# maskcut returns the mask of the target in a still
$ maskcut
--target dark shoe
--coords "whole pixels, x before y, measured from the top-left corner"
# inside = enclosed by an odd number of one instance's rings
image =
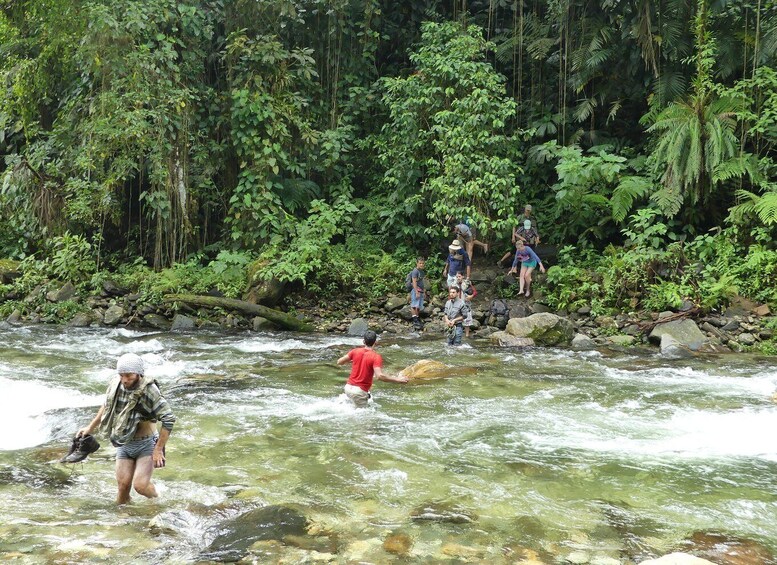
[[[70,451],[67,455],[59,461],[63,463],[74,463],[82,461],[90,454],[95,452],[99,449],[100,445],[92,435],[87,434],[82,436],[74,438]]]

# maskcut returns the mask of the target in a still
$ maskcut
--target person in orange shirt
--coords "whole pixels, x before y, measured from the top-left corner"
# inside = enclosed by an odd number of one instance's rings
[[[358,407],[366,407],[371,396],[369,391],[373,383],[373,378],[386,382],[407,383],[408,379],[404,377],[385,375],[382,370],[382,357],[373,349],[378,336],[374,331],[368,330],[363,337],[364,346],[354,349],[337,360],[337,365],[343,365],[351,361],[352,367],[349,378],[344,388],[345,395]]]

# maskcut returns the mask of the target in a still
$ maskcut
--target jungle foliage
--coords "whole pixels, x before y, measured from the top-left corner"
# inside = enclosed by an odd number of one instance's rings
[[[343,284],[370,286],[361,274],[394,271],[419,252],[435,254],[452,218],[468,218],[490,242],[505,239],[524,202],[533,202],[545,242],[571,247],[551,281],[557,306],[574,307],[579,289],[588,288],[602,306],[622,306],[633,298],[655,308],[690,297],[720,300],[740,274],[739,290],[772,301],[764,287],[775,268],[777,108],[777,4],[760,0],[641,0],[637,2],[531,0],[412,1],[358,0],[0,0],[0,256],[39,262],[47,275],[84,282],[104,271],[138,264],[153,270],[228,265],[222,274],[259,256],[267,261],[264,276],[300,282],[320,291]],[[581,258],[599,265],[604,278],[578,266]],[[223,285],[228,295],[238,292],[225,274]]]

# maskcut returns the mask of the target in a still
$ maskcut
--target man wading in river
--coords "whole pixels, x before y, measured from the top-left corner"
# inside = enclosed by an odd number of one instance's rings
[[[125,354],[118,359],[116,368],[118,375],[109,385],[105,402],[89,425],[79,430],[77,436],[91,434],[99,425],[99,431],[107,433],[113,445],[117,447],[115,471],[118,487],[117,504],[124,504],[130,501],[130,493],[132,485],[138,493],[149,498],[157,497],[157,491],[151,480],[154,468],[165,467],[165,446],[176,419],[154,380],[144,376],[144,362],[137,354]],[[158,419],[161,423],[161,430],[157,435],[155,423]]]
[[[375,331],[367,330],[363,337],[364,347],[356,348],[337,360],[337,365],[343,365],[348,362],[352,362],[352,369],[344,391],[347,397],[358,407],[366,407],[371,396],[369,392],[373,382],[373,377],[386,382],[407,383],[408,379],[404,377],[392,377],[382,373],[382,358],[373,348],[377,338]]]

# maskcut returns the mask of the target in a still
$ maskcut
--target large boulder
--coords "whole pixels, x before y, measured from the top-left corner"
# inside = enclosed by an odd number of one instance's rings
[[[524,318],[510,318],[505,331],[512,336],[523,338],[532,338],[537,345],[549,346],[569,344],[575,333],[573,323],[569,320],[551,313],[536,313]]]
[[[510,334],[505,331],[497,331],[487,335],[490,342],[496,345],[504,347],[531,347],[535,345],[535,343],[533,339],[525,337],[517,337]]]
[[[679,320],[675,320],[665,323],[657,324],[649,335],[649,340],[659,345],[663,335],[668,334],[682,345],[693,351],[698,351],[702,349],[708,341],[707,337],[698,327],[694,321],[689,319],[683,319]]]
[[[176,314],[173,319],[170,331],[177,332],[183,332],[190,331],[196,329],[196,325],[194,320],[187,316],[180,314]]]
[[[584,334],[578,333],[574,337],[571,342],[571,347],[576,350],[582,351],[587,350],[591,350],[596,348],[596,344],[593,339]]]

